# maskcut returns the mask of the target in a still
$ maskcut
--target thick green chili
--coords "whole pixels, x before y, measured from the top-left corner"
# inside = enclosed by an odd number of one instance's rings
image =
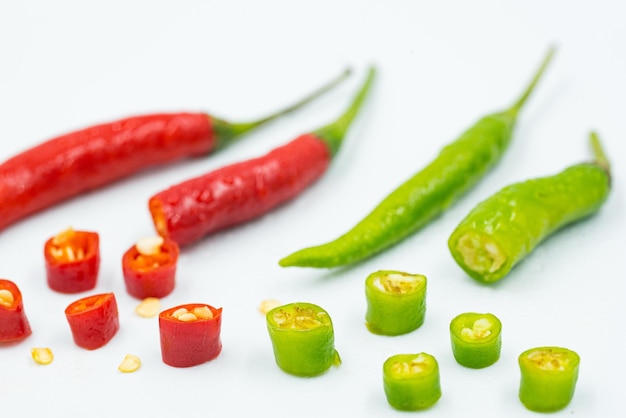
[[[389,404],[396,409],[406,411],[420,410],[428,408],[435,404],[442,397],[439,368],[436,358],[426,352],[416,354],[398,354],[390,357],[383,363],[383,387]]]
[[[385,270],[372,273],[365,280],[365,290],[367,306],[366,317],[366,326],[373,333],[377,334],[394,336],[408,333],[418,328],[423,324],[425,318],[427,278],[419,274],[410,274],[402,272]]]
[[[328,313],[319,306],[309,303],[298,302],[275,307],[266,314],[266,322],[273,348],[276,363],[284,371],[290,374],[309,377],[321,374],[328,370],[333,365],[337,366],[342,362],[334,345],[334,332],[332,322]]]
[[[500,159],[504,152],[509,146],[518,114],[552,58],[554,50],[550,49],[543,62],[529,85],[518,100],[509,109],[485,116],[467,130],[455,141],[443,148],[435,160],[392,192],[362,220],[346,233],[334,240],[324,244],[302,249],[280,260],[279,264],[284,267],[292,266],[324,268],[329,268],[356,263],[383,251],[423,227],[445,210],[489,171]]]
[[[580,358],[576,352],[565,348],[557,347],[539,347],[524,351],[518,359],[521,375],[519,391],[519,399],[527,409],[538,412],[554,412],[562,409],[570,403],[574,395],[578,374]]]
[[[544,240],[564,226],[597,212],[608,197],[610,190],[610,171],[608,161],[600,145],[597,135],[593,132],[590,137],[596,160],[591,163],[582,163],[571,166],[556,175],[533,179],[507,186],[475,207],[452,233],[448,241],[450,251],[457,263],[472,277],[482,282],[495,282],[506,276],[514,266],[521,261]]]
[[[488,313],[479,313],[469,312],[460,314],[453,319],[450,324],[451,345],[453,354],[457,362],[465,367],[478,369],[492,365],[499,359],[501,350],[501,330],[502,326],[501,322],[495,315]]]

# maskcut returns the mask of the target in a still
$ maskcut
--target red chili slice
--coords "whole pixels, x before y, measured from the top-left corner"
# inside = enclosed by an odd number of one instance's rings
[[[93,289],[96,285],[99,271],[100,259],[99,236],[96,232],[74,230],[70,228],[50,238],[44,244],[44,253],[48,286],[53,290],[63,293],[77,293]]]
[[[92,350],[97,349],[107,344],[115,335],[119,329],[119,320],[117,303],[113,293],[107,293],[89,296],[78,300],[70,304],[65,310],[65,314],[70,327],[75,344],[88,350]]]
[[[178,306],[165,310],[159,314],[159,325],[162,359],[164,363],[174,367],[189,367],[198,365],[214,359],[220,354],[222,347],[220,334],[221,328],[222,308],[215,308],[209,305],[193,303]]]
[[[17,285],[12,281],[5,279],[0,279],[0,343],[21,341],[32,334],[29,322],[26,316],[23,305],[22,295]]]
[[[125,252],[122,259],[122,266],[126,289],[131,296],[141,299],[152,297],[160,298],[166,296],[172,292],[175,286],[175,277],[179,252],[179,248],[176,242],[158,237],[158,241],[149,245],[149,251],[142,249],[141,241],[134,245]]]

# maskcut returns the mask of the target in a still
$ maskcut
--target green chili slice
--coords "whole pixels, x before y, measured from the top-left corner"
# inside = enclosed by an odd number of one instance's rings
[[[408,333],[420,327],[424,323],[426,308],[426,296],[427,280],[425,276],[418,274],[409,274],[404,272],[387,270],[382,270],[370,274],[365,280],[365,291],[367,304],[366,319],[366,326],[373,333],[377,334],[394,336]]]
[[[311,303],[297,302],[273,308],[266,315],[266,321],[269,334],[272,344],[276,363],[285,372],[298,376],[314,376],[324,373],[333,365],[337,366],[342,362],[334,345],[334,332],[332,322],[328,313],[320,307]]]
[[[468,191],[498,163],[511,142],[518,115],[550,62],[555,49],[550,49],[533,79],[513,105],[502,111],[486,115],[471,126],[454,141],[445,146],[431,163],[408,179],[389,194],[367,215],[349,230],[335,239],[322,244],[301,249],[279,260],[281,267],[295,266],[299,267],[330,268],[349,265],[366,259],[389,248],[425,226],[442,213]]]
[[[448,241],[450,251],[457,264],[473,278],[482,282],[495,282],[506,276],[516,264],[520,262],[544,240],[563,227],[598,212],[610,193],[610,175],[608,162],[601,148],[597,135],[592,132],[591,141],[596,159],[591,163],[582,163],[571,166],[556,175],[528,180],[510,185],[478,204],[460,223],[453,232]]]
[[[469,312],[460,314],[453,319],[450,324],[450,331],[452,351],[457,362],[465,367],[478,369],[492,365],[499,359],[501,350],[501,331],[502,325],[500,320],[494,315],[490,313],[479,313]]]
[[[424,353],[416,354],[398,354],[390,357],[383,363],[383,384],[388,403],[396,409],[406,411],[419,410],[429,408],[439,400],[442,395],[438,362],[432,355]]]
[[[519,394],[519,399],[528,410],[539,412],[553,412],[565,408],[571,401],[574,395],[579,370],[580,356],[575,352],[566,348],[556,347],[539,347],[524,351],[518,359],[521,375]]]

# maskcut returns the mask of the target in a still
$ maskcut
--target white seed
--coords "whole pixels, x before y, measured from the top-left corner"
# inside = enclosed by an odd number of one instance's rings
[[[160,299],[153,297],[147,297],[135,308],[135,312],[142,317],[146,317],[146,318],[155,316],[160,312],[161,308]]]
[[[46,365],[52,363],[54,357],[51,349],[47,347],[37,347],[31,349],[31,355],[33,359],[37,364]]]
[[[186,313],[181,313],[183,314],[177,316],[176,319],[183,322],[189,322],[197,320],[198,318],[194,313],[188,312]]]
[[[160,249],[164,242],[164,239],[160,236],[156,236],[152,237],[148,237],[142,238],[136,242],[135,246],[137,250],[141,255],[148,256],[155,255],[159,253]]]
[[[0,305],[7,306],[5,307],[10,307],[14,302],[15,301],[13,293],[10,290],[6,289],[0,289]]]
[[[186,308],[179,308],[171,314],[173,316],[171,317],[177,318],[180,316],[189,312]]]
[[[61,245],[68,241],[74,236],[75,232],[75,231],[72,227],[68,227],[67,229],[59,233],[53,237],[52,242],[55,245]]]
[[[204,319],[209,319],[213,318],[213,313],[208,306],[204,306],[202,307],[197,307],[193,309],[193,316],[194,314],[197,318]]]
[[[122,372],[127,373],[133,372],[139,369],[141,365],[141,361],[139,357],[131,354],[127,354],[122,361],[118,367],[118,370]]]
[[[261,302],[258,308],[261,313],[265,315],[266,314],[271,310],[276,307],[281,305],[280,302],[274,299],[269,299]]]

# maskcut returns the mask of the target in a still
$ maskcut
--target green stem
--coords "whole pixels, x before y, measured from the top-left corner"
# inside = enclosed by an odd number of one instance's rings
[[[300,100],[278,111],[259,119],[253,121],[234,123],[211,116],[210,117],[217,140],[216,150],[230,144],[244,134],[289,113],[293,112],[308,104],[340,83],[348,77],[351,73],[351,69],[345,69],[340,75]]]
[[[333,122],[315,131],[313,133],[327,144],[333,156],[337,153],[350,126],[352,122],[358,113],[369,91],[376,73],[375,67],[370,67],[365,81],[348,108],[340,117]]]
[[[595,164],[604,169],[610,176],[610,165],[609,161],[601,144],[598,136],[596,132],[590,132],[590,140],[593,151],[595,158]]]
[[[514,104],[514,105],[509,108],[508,112],[516,116],[525,103],[539,81],[549,64],[556,51],[556,47],[551,47],[545,57],[542,63],[539,68],[536,72],[532,80],[523,93]]]

